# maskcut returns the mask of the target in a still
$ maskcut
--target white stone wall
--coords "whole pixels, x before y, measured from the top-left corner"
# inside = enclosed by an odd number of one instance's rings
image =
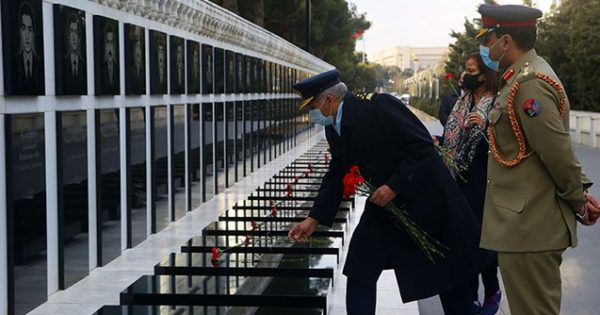
[[[570,111],[570,133],[574,142],[596,148],[600,148],[600,113],[580,111]]]

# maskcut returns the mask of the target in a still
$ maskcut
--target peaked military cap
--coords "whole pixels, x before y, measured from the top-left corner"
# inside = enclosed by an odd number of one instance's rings
[[[309,78],[302,81],[297,82],[293,87],[294,92],[301,96],[303,98],[303,102],[297,107],[301,109],[311,102],[314,98],[327,89],[341,82],[340,79],[340,72],[336,69],[334,69],[314,76]]]
[[[519,5],[492,5],[482,4],[479,8],[479,12],[482,16],[482,28],[476,37],[478,39],[500,28],[515,28],[536,27],[538,18],[542,17],[542,12],[538,9],[527,6]]]

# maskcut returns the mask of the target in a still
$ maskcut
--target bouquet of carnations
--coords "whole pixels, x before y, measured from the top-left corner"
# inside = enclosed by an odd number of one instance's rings
[[[435,263],[434,256],[444,257],[442,250],[447,250],[449,249],[436,240],[414,222],[406,211],[390,202],[384,208],[392,214],[396,225],[406,231],[409,235],[417,244],[427,258],[433,263]],[[343,178],[343,197],[348,198],[356,194],[360,196],[369,196],[376,191],[376,187],[366,181],[360,173],[358,166],[354,165]]]

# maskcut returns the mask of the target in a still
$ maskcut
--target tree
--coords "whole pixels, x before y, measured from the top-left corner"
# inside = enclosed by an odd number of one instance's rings
[[[460,33],[452,30],[451,37],[455,39],[453,43],[449,45],[449,50],[448,59],[446,63],[446,72],[452,73],[457,77],[464,68],[464,64],[468,56],[479,51],[479,43],[476,38],[475,38],[481,25],[476,21],[472,22],[465,18],[464,28],[465,26],[465,31]]]
[[[367,30],[371,24],[364,13],[358,13],[355,5],[351,4],[346,0],[320,0],[312,2],[311,45],[310,53],[336,67],[342,74],[342,80],[352,89],[359,91],[369,91],[386,84],[390,80],[384,70],[378,65],[362,62],[362,57],[355,54],[355,42],[352,37],[355,33]],[[225,7],[226,1],[230,7],[237,7],[241,16],[267,29],[299,47],[306,47],[305,32],[306,0],[286,0],[284,6],[280,0],[211,0],[214,2]]]
[[[573,109],[596,111],[600,111],[600,85],[600,74],[597,70],[600,63],[600,46],[595,43],[600,42],[600,35],[597,31],[600,27],[600,7],[596,0],[565,0],[555,11],[551,11],[549,15],[540,23],[538,41],[536,45],[538,53],[548,61],[561,79],[569,97]]]

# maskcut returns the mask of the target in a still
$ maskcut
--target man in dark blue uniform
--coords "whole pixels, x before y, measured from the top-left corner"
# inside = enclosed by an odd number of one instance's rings
[[[467,315],[476,313],[467,283],[477,270],[474,256],[478,254],[479,226],[451,175],[435,151],[430,135],[424,126],[401,101],[391,95],[373,93],[357,95],[348,92],[347,87],[340,80],[338,70],[331,70],[298,83],[293,88],[304,100],[300,107],[309,106],[312,120],[324,126],[332,158],[309,216],[289,231],[290,240],[305,243],[318,224],[331,226],[342,198],[344,176],[352,165],[358,165],[364,178],[378,188],[369,198],[360,221],[353,234],[343,274],[348,277],[347,294],[347,314],[375,314],[377,280],[384,269],[394,269],[403,302],[409,302],[439,294],[446,314]],[[384,206],[392,201],[407,211],[413,220],[430,235],[447,247],[444,258],[436,258],[435,263],[430,262],[406,232],[394,224],[394,220]]]

